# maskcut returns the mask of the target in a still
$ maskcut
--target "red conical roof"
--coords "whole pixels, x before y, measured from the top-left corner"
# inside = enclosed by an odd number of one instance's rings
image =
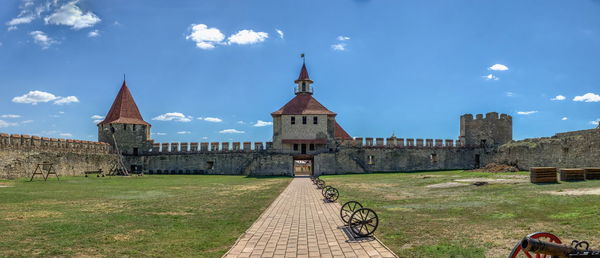
[[[309,77],[307,69],[305,64],[303,62],[303,65],[300,72],[298,79],[295,82],[297,83],[301,81],[308,81],[312,83],[313,82]]]
[[[106,117],[100,124],[108,124],[115,123],[128,124],[132,124],[151,125],[144,121],[134,100],[124,80],[121,88],[116,97]]]

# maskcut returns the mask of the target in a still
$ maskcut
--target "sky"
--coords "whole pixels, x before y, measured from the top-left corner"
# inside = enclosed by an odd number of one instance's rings
[[[315,98],[337,114],[337,120],[352,137],[387,137],[456,139],[459,134],[459,117],[464,114],[495,112],[513,115],[514,139],[548,136],[561,132],[594,128],[600,119],[600,1],[514,0],[399,1],[395,0],[316,0],[294,1],[187,0],[173,1],[143,0],[1,0],[0,17],[0,132],[97,141],[97,123],[106,115],[126,75],[127,83],[145,120],[152,124],[152,138],[159,142],[234,141],[270,141],[272,136],[271,114],[293,98],[294,83],[302,64],[301,53],[305,53]]]

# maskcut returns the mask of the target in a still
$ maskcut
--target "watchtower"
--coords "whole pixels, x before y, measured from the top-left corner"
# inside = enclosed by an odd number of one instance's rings
[[[468,146],[480,146],[480,147],[501,145],[507,143],[512,140],[512,116],[505,114],[500,115],[496,112],[489,112],[484,118],[483,114],[477,114],[474,119],[472,114],[466,114],[461,116],[460,121],[460,136],[459,138],[463,145]]]
[[[138,153],[147,151],[151,148],[151,144],[147,141],[150,139],[150,124],[144,121],[134,100],[128,88],[125,79],[105,119],[98,124],[98,141],[108,143],[114,147],[116,145],[121,153],[137,155]]]

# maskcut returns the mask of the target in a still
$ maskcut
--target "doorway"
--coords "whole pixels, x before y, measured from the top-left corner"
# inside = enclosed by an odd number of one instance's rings
[[[294,158],[294,163],[293,170],[294,176],[309,176],[313,174],[313,161],[312,157],[297,157],[299,158]]]

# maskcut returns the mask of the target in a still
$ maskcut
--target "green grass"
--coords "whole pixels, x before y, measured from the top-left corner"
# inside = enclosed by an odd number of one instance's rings
[[[153,175],[140,177],[108,177],[102,178],[62,177],[59,183],[54,177],[47,182],[39,181],[29,182],[25,180],[5,181],[0,180],[0,185],[11,185],[14,187],[0,187],[0,257],[31,256],[185,256],[218,257],[223,255],[287,185],[291,179],[286,177],[250,178],[239,176],[165,176]]]
[[[454,171],[440,172],[392,173],[322,176],[327,184],[338,188],[340,192],[340,203],[350,200],[357,200],[367,207],[375,209],[380,218],[380,225],[376,233],[378,237],[401,257],[506,257],[514,245],[527,234],[538,231],[547,231],[557,235],[566,242],[576,239],[590,241],[593,247],[600,249],[600,195],[587,195],[567,196],[551,195],[547,193],[586,188],[600,188],[600,180],[554,184],[529,184],[527,172],[509,173],[489,173]],[[438,184],[450,183],[471,178],[500,179],[512,179],[516,182],[476,186],[466,183],[462,186],[433,188],[427,186]]]

